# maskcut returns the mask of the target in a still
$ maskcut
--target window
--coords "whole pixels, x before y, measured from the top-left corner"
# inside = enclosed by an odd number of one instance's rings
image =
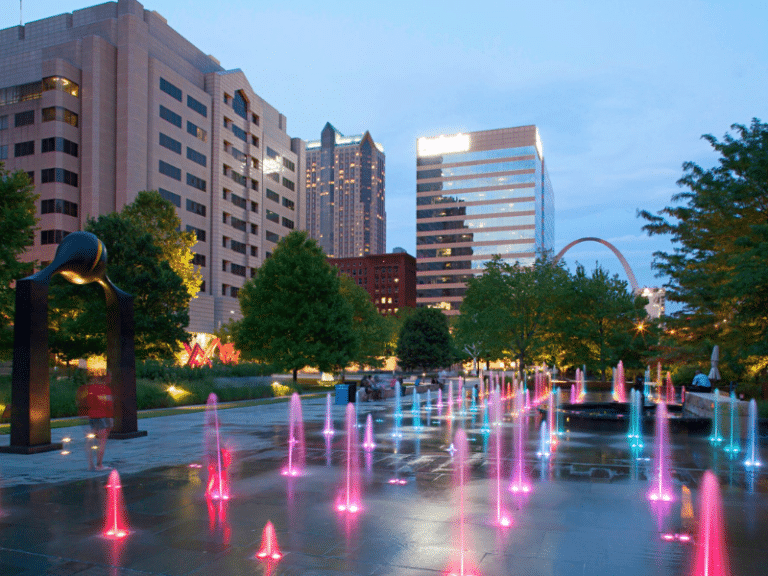
[[[181,200],[179,195],[171,192],[160,187],[158,190],[161,196],[161,197],[175,205],[177,207],[181,206]]]
[[[295,210],[295,206],[294,202],[284,197],[282,199],[282,205],[287,208],[291,210]]]
[[[227,213],[225,212],[223,213],[222,214],[222,221],[225,225],[226,224],[229,222],[229,217],[231,216]],[[224,244],[224,247],[226,247],[226,244]]]
[[[206,215],[206,206],[202,204],[193,201],[187,198],[186,203],[186,207],[187,211],[191,212],[198,215],[205,217]]]
[[[247,203],[246,199],[233,193],[230,196],[231,202],[240,208],[245,209],[247,209]]]
[[[189,225],[186,226],[186,231],[195,233],[197,238],[198,242],[206,242],[206,231]]]
[[[42,79],[42,91],[57,90],[67,93],[75,97],[79,97],[79,86],[67,78],[55,76],[53,76]]]
[[[251,223],[250,226],[250,233],[256,235],[258,234],[258,225],[253,223]]]
[[[279,154],[275,151],[269,147],[267,147],[266,152],[267,156],[270,158],[275,159],[279,158]]]
[[[233,124],[231,126],[231,130],[236,137],[240,139],[244,142],[247,142],[247,136],[246,132],[237,126]]]
[[[251,166],[256,169],[259,169],[260,163],[258,159],[254,157],[251,157],[250,162]]]
[[[246,267],[238,264],[232,263],[230,266],[230,271],[233,275],[237,275],[243,277],[247,276],[246,275]]]
[[[256,246],[251,246],[250,249],[250,253],[252,257],[257,257],[258,255],[258,247]],[[252,271],[254,270],[253,268]]]
[[[243,243],[235,240],[230,240],[230,249],[234,251],[242,254],[246,254],[246,244]]]
[[[246,164],[247,157],[244,153],[234,147],[229,145],[226,141],[224,144],[226,151],[239,161]]]
[[[8,105],[20,102],[40,99],[42,95],[42,82],[38,81],[30,83],[18,85],[0,89],[0,106]]]
[[[232,179],[239,184],[243,186],[247,186],[247,178],[243,175],[233,170],[231,170],[229,175],[231,179]]]
[[[0,130],[4,130],[8,129],[8,117],[9,116],[5,115],[4,116],[0,116]]]
[[[251,117],[251,122],[256,125],[258,126],[260,123],[260,119],[258,115],[254,114],[252,114]]]
[[[180,115],[161,105],[160,104],[159,110],[160,110],[159,114],[161,118],[178,127],[181,128],[182,124],[182,119]]]
[[[274,182],[279,183],[279,174],[276,172],[270,172],[272,173],[267,173],[267,177],[274,181]]]
[[[282,177],[282,185],[292,191],[295,191],[295,183],[292,181],[284,177]]]
[[[78,148],[78,144],[62,137],[50,137],[41,140],[41,152],[43,153],[55,151],[60,151],[78,158],[79,153]]]
[[[6,145],[0,145],[0,160],[6,160],[8,157],[8,146]]]
[[[230,225],[234,228],[243,232],[247,231],[246,230],[246,222],[237,218],[231,215],[230,220]]]
[[[182,146],[180,142],[170,137],[163,133],[159,133],[159,144],[164,147],[178,154],[182,154],[181,153]]]
[[[257,272],[257,268],[253,268],[253,266],[250,270],[250,277],[253,278],[255,277]],[[254,248],[256,247],[251,247]]]
[[[78,126],[78,115],[75,113],[65,108],[58,106],[43,108],[42,111],[42,122],[55,121],[62,121],[76,127]]]
[[[192,161],[204,167],[207,165],[207,158],[205,155],[198,152],[188,147],[187,148],[187,158]]]
[[[259,182],[253,179],[251,179],[250,182],[250,186],[252,190],[257,191],[259,190]]]
[[[187,105],[188,107],[204,117],[207,117],[207,106],[198,101],[194,98],[189,95],[187,97]]]
[[[161,90],[180,102],[182,101],[182,91],[177,87],[163,78],[161,76],[160,81],[160,88]]]
[[[27,110],[29,111],[20,112],[15,114],[15,127],[17,127],[34,124],[34,110]]]
[[[69,171],[61,168],[41,169],[41,183],[58,182],[64,183],[76,187],[78,186],[78,174]]]
[[[207,132],[203,129],[197,126],[191,122],[187,121],[187,132],[192,135],[204,142],[207,141]]]
[[[266,234],[266,240],[267,240],[274,243],[279,243],[280,239],[279,235],[269,231],[267,231]],[[267,253],[270,254],[271,256],[271,253]]]
[[[294,222],[291,220],[284,217],[282,217],[282,226],[287,228],[290,229],[294,229]]]
[[[199,291],[200,293],[204,293],[206,290],[206,285],[205,280],[203,280],[200,287]]]
[[[268,210],[266,212],[266,219],[276,223],[279,223],[280,219],[278,214],[272,211]]]
[[[224,93],[223,96],[223,102],[228,105],[231,103],[232,97],[228,94]]]
[[[266,197],[271,200],[279,203],[280,201],[280,197],[277,193],[270,189],[266,189]]]
[[[33,155],[34,153],[35,145],[34,147],[35,141],[28,141],[26,142],[20,142],[15,144],[15,151],[14,153],[15,157],[20,157],[24,156]]]
[[[26,174],[29,179],[30,183],[34,184],[35,180],[33,171],[30,171],[26,172]]]
[[[206,266],[206,256],[202,254],[195,253],[193,257],[193,262],[192,260],[193,265],[204,267]]]
[[[171,165],[159,159],[159,172],[165,175],[178,181],[181,181],[181,169]]]
[[[69,233],[68,231],[58,230],[41,230],[41,244],[45,245],[48,244],[60,244],[61,242]]]
[[[256,147],[259,147],[259,139],[257,136],[253,135],[251,135],[252,145]]]
[[[248,120],[247,111],[247,102],[243,96],[241,91],[237,91],[233,100],[232,105],[233,111],[244,119]]]
[[[289,169],[290,170],[295,172],[295,163],[290,160],[289,159],[284,157],[283,160],[283,166]]]
[[[229,286],[225,284],[222,284],[222,296],[227,296],[228,292]]]
[[[230,287],[230,296],[234,298],[237,298],[239,293],[239,288],[237,287]]]
[[[206,191],[207,186],[207,182],[204,180],[189,173],[187,173],[186,180],[187,184],[198,189],[202,191]]]
[[[60,199],[50,199],[41,201],[41,214],[58,213],[64,214],[75,217],[78,217],[78,204]]]
[[[256,213],[258,213],[258,203],[256,202],[251,201],[251,212]]]

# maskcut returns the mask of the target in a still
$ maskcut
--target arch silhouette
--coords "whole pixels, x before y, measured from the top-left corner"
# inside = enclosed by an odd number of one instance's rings
[[[146,431],[138,431],[135,371],[133,296],[121,290],[112,283],[106,274],[107,250],[103,243],[92,233],[80,231],[71,233],[58,246],[53,262],[42,270],[16,282],[16,303],[14,329],[14,351],[12,373],[11,421],[11,445],[0,447],[0,452],[28,454],[60,449],[61,443],[51,443],[48,331],[48,292],[51,276],[60,274],[73,284],[87,284],[96,281],[104,289],[107,313],[107,365],[113,377],[114,423],[110,438],[129,438],[146,435]]]
[[[639,286],[632,270],[629,264],[617,248],[610,243],[602,239],[594,237],[585,237],[568,243],[555,257],[553,261],[558,262],[569,249],[578,244],[584,242],[591,241],[599,243],[607,247],[614,253],[621,263],[627,276],[633,292],[637,292],[639,290]]]

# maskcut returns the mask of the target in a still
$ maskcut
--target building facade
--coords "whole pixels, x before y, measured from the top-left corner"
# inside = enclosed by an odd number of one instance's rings
[[[306,142],[306,176],[305,180],[306,196],[306,229],[311,237],[316,239],[327,255],[336,258],[355,257],[386,253],[385,170],[385,157],[383,145],[373,141],[370,133],[348,137],[343,135],[328,122],[322,131],[320,140]]]
[[[184,229],[196,233],[195,262],[203,274],[204,286],[190,306],[190,332],[211,332],[223,322],[240,316],[237,290],[271,252],[279,239],[302,224],[304,142],[286,134],[286,117],[257,95],[241,70],[225,70],[213,56],[205,55],[169,26],[163,17],[134,0],[118,0],[0,31],[0,152],[8,170],[22,169],[32,177],[39,200],[40,230],[25,257],[44,263],[51,261],[58,244],[67,233],[82,229],[88,218],[123,209],[141,190],[157,190],[175,205]]]
[[[554,208],[553,193],[543,156],[541,143],[536,126],[517,127],[443,136],[419,138],[417,142],[417,305],[440,308],[448,315],[457,315],[470,278],[482,273],[485,264],[496,254],[509,263],[531,264],[539,253],[552,252],[554,240]]]
[[[368,292],[378,311],[383,315],[397,314],[402,307],[416,307],[416,258],[404,252],[397,253],[370,255],[361,257],[343,258],[329,258],[329,262],[338,268],[340,273],[348,275]]]

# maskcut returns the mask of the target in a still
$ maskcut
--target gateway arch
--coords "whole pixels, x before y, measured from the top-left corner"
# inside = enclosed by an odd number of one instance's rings
[[[627,261],[617,248],[610,243],[602,239],[594,237],[583,237],[568,244],[555,256],[554,261],[558,262],[570,248],[580,243],[589,241],[599,243],[607,247],[614,253],[621,263],[624,269],[633,293],[639,292],[640,288],[633,272]]]

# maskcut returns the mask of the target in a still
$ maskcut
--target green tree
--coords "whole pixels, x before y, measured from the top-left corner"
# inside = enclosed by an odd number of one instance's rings
[[[496,257],[488,263],[482,276],[470,279],[461,309],[462,317],[465,313],[471,321],[461,327],[463,341],[472,340],[466,335],[473,330],[477,336],[476,341],[482,344],[488,352],[488,359],[493,360],[509,356],[517,361],[521,376],[528,362],[545,360],[553,324],[559,318],[563,288],[568,285],[568,274],[562,265],[546,259],[537,259],[533,265],[525,266],[518,263],[511,265]]]
[[[15,306],[15,292],[13,282],[32,273],[34,263],[20,262],[19,257],[32,242],[35,228],[37,224],[35,202],[39,196],[33,193],[34,188],[25,172],[19,171],[10,174],[0,162],[0,354],[7,353],[11,346],[13,337],[10,327],[13,321]]]
[[[560,301],[568,307],[560,312],[560,320],[557,324],[563,338],[563,348],[567,350],[565,359],[573,364],[584,363],[601,372],[602,380],[606,380],[606,369],[617,364],[620,359],[628,367],[639,367],[639,354],[648,344],[638,332],[645,323],[647,315],[644,308],[647,303],[647,298],[633,296],[628,290],[627,282],[611,275],[599,266],[588,276],[583,266],[578,266],[575,274],[571,278],[570,293]]]
[[[133,220],[116,213],[111,213],[88,221],[84,229],[94,234],[103,241],[108,253],[107,274],[115,285],[134,296],[135,349],[137,359],[172,357],[189,338],[185,330],[189,320],[188,309],[190,297],[180,278],[171,268],[149,234],[138,227]],[[68,360],[106,352],[106,309],[103,289],[96,283],[81,286],[73,285],[57,274],[52,281],[49,299],[51,321],[50,342],[52,350]]]
[[[123,209],[122,214],[127,218],[133,221],[141,230],[150,234],[154,242],[160,249],[163,257],[169,264],[171,268],[182,280],[191,298],[195,298],[202,285],[202,274],[193,265],[193,255],[192,249],[197,241],[195,233],[181,231],[182,224],[172,203],[165,199],[156,190],[139,192],[135,200]]]
[[[692,162],[683,163],[684,174],[677,184],[686,190],[671,197],[675,205],[666,207],[656,214],[640,210],[639,215],[647,221],[644,230],[650,235],[670,235],[674,251],[655,253],[653,267],[668,278],[666,299],[681,304],[681,309],[668,319],[666,336],[677,345],[679,358],[701,362],[709,357],[713,343],[720,344],[722,362],[736,372],[764,373],[768,365],[768,279],[764,264],[768,250],[766,220],[768,209],[768,126],[754,118],[750,126],[732,125],[737,137],[726,134],[721,142],[712,135],[702,136],[720,156],[716,166],[707,170]]]
[[[356,341],[350,360],[360,366],[381,367],[386,350],[389,325],[386,320],[378,311],[367,291],[360,286],[350,277],[346,275],[340,275],[340,293],[350,306],[352,310],[352,323],[351,328]]]
[[[417,308],[414,313],[407,317],[400,332],[397,345],[397,356],[400,366],[405,370],[421,369],[426,370],[448,366],[456,359],[453,351],[452,338],[449,330],[447,317],[440,310],[431,308]]]
[[[276,369],[292,371],[295,382],[299,368],[310,366],[326,371],[345,366],[351,359],[355,349],[356,337],[352,330],[352,308],[340,293],[340,282],[335,268],[331,267],[321,249],[305,232],[294,231],[280,241],[271,258],[267,259],[258,270],[256,276],[245,283],[239,294],[240,305],[243,316],[234,329],[235,345],[245,356],[274,365]]]

